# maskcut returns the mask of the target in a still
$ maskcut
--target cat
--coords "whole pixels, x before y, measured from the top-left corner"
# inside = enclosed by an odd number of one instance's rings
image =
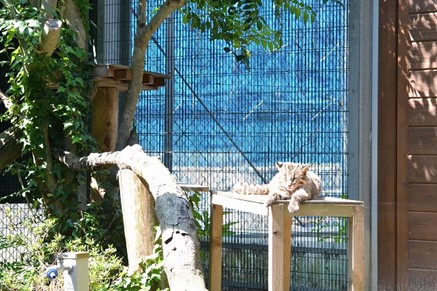
[[[289,212],[293,213],[299,210],[299,206],[301,201],[312,199],[320,195],[322,188],[322,182],[320,177],[309,169],[309,165],[289,162],[279,162],[275,164],[278,170],[278,172],[268,184],[256,184],[238,183],[234,186],[232,191],[239,194],[268,195],[268,198],[265,203],[266,206],[270,206],[275,202],[279,200],[290,200],[288,207]]]

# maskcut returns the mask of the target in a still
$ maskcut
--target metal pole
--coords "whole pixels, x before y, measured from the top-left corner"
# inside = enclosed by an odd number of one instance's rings
[[[172,171],[173,143],[173,120],[174,94],[175,90],[174,85],[175,60],[174,49],[174,16],[173,14],[167,19],[166,28],[167,38],[166,47],[166,73],[172,77],[166,80],[165,87],[165,118],[164,125],[165,123],[164,152],[164,156],[163,160],[164,164],[171,173]]]

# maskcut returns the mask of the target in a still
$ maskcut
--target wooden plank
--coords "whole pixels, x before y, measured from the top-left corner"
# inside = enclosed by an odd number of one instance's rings
[[[433,241],[409,241],[409,250],[408,254],[409,262],[408,264],[409,268],[415,268],[426,269],[437,270],[437,242]]]
[[[410,16],[405,8],[409,0],[398,0],[398,6],[397,25],[396,29],[397,35],[397,66],[390,68],[397,71],[397,88],[396,86],[397,102],[396,106],[397,132],[396,181],[396,234],[397,238],[396,247],[396,264],[397,282],[396,286],[398,290],[406,290],[408,285],[408,260],[407,256],[408,250],[408,230],[406,227],[408,224],[408,192],[405,186],[408,180],[408,147],[407,143],[408,137],[408,93],[407,88],[412,87],[411,80],[406,77],[409,67],[407,56],[410,45],[410,33],[411,21]]]
[[[161,87],[165,85],[165,78],[160,77],[156,77],[155,75],[153,85],[156,86]]]
[[[409,24],[410,28],[409,33],[410,31],[410,41],[432,41],[437,40],[437,12],[429,12],[431,13],[424,12],[426,13],[412,14],[410,15]]]
[[[397,106],[396,102],[397,82],[397,35],[396,31],[397,25],[397,17],[398,5],[397,1],[379,1],[379,21],[378,30],[379,34],[378,51],[378,75],[383,77],[378,78],[378,108],[383,109],[383,114],[378,114],[378,155],[385,158],[378,159],[378,239],[378,253],[385,255],[383,256],[378,256],[378,290],[394,290],[396,285],[396,235],[396,165],[397,149],[396,110]]]
[[[144,85],[152,85],[154,84],[153,79],[154,81],[154,77],[150,74],[143,74],[142,83]]]
[[[268,209],[265,205],[261,203],[235,199],[234,198],[221,195],[214,195],[216,194],[212,195],[212,204],[221,205],[221,206],[229,208],[243,211],[256,214],[267,216],[268,214]]]
[[[209,289],[212,291],[221,291],[222,267],[222,234],[223,212],[223,207],[220,205],[214,205],[211,201],[211,218],[210,239],[209,272]]]
[[[434,0],[423,0],[419,1],[409,1],[408,9],[410,13],[429,12],[433,12],[431,11],[437,12],[437,2]]]
[[[437,127],[409,127],[408,130],[408,150],[410,154],[437,154]]]
[[[363,203],[362,201],[347,199],[338,198],[332,197],[320,197],[320,196],[313,199],[302,202],[301,205],[309,204],[313,205],[314,204],[327,204],[325,205],[334,204],[358,205],[362,205]],[[218,191],[214,192],[215,195],[227,197],[239,200],[261,203],[264,204],[268,198],[267,195],[249,195],[241,194],[233,192],[227,192]],[[284,203],[288,204],[288,200],[280,200],[275,203]]]
[[[410,71],[408,74],[408,86],[403,87],[408,89],[408,97],[412,98],[415,97],[437,97],[437,72],[436,68],[431,70],[420,70]]]
[[[436,229],[437,221],[437,213],[421,212],[412,212],[407,216],[409,217],[408,221],[409,237],[410,240],[420,240],[437,241],[437,233]]]
[[[433,270],[410,269],[408,273],[409,280],[408,289],[406,290],[413,291],[426,291],[437,290],[437,271]]]
[[[323,216],[346,217],[350,217],[353,215],[353,211],[354,205],[340,204],[333,204],[335,203],[329,204],[306,204],[302,203],[299,210],[297,212],[290,214],[293,216]],[[287,212],[288,214],[288,209]]]
[[[119,105],[118,90],[115,88],[98,88],[96,93],[93,98],[92,103],[92,134],[98,143],[100,151],[106,152],[115,150],[118,130],[118,113]]]
[[[409,211],[426,212],[437,212],[437,184],[409,184],[408,188],[409,190]]]
[[[410,69],[433,69],[437,68],[437,60],[436,56],[437,52],[437,41],[429,41],[425,42],[415,42],[411,43],[411,46],[408,52],[409,59],[410,63]]]
[[[413,98],[408,100],[409,105],[408,110],[408,126],[437,126],[437,98]]]
[[[437,156],[425,155],[427,156],[409,156],[408,181],[410,183],[437,183]]]
[[[130,69],[116,69],[118,70],[114,70],[114,78],[118,80],[131,80],[132,78],[132,70]]]

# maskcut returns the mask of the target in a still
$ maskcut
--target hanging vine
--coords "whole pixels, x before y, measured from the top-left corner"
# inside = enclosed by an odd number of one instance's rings
[[[94,143],[88,129],[90,112],[89,96],[92,86],[87,52],[77,45],[77,33],[71,29],[59,11],[55,11],[52,16],[60,23],[59,34],[52,55],[41,49],[45,34],[44,28],[47,22],[45,11],[22,1],[2,0],[3,6],[0,10],[0,40],[4,47],[1,53],[2,65],[8,67],[8,76],[9,89],[6,93],[10,105],[6,113],[2,116],[3,120],[9,120],[19,131],[23,157],[20,161],[11,165],[9,170],[19,175],[22,185],[21,195],[31,195],[34,205],[44,205],[47,212],[58,213],[74,203],[77,199],[78,175],[51,157],[54,148],[65,148],[79,154],[89,153],[93,149]]]

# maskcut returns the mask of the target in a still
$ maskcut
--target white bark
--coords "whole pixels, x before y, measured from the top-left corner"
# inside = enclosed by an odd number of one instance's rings
[[[44,27],[43,34],[41,39],[41,43],[39,46],[39,50],[44,54],[48,56],[51,56],[57,47],[60,38],[60,34],[62,23],[60,20],[54,19],[49,19],[45,22]]]

